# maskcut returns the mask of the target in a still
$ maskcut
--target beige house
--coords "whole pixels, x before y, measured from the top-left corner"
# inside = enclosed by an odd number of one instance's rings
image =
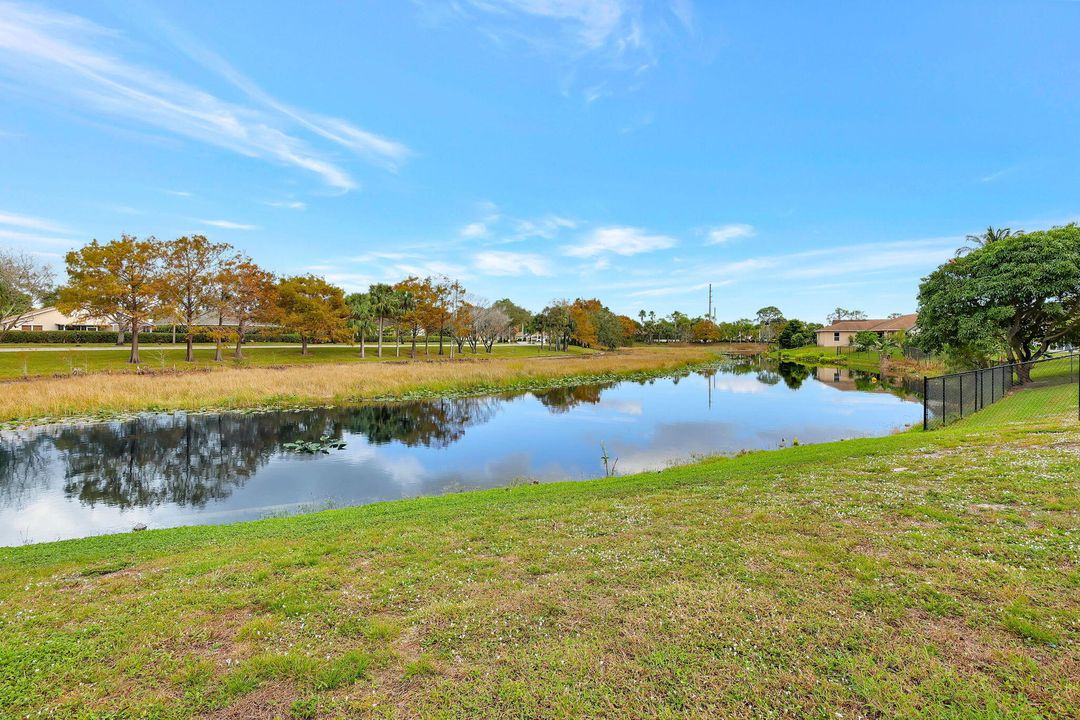
[[[874,332],[881,337],[892,335],[902,331],[909,331],[915,326],[917,319],[917,314],[908,314],[889,319],[847,320],[838,321],[816,331],[817,346],[830,347],[849,346],[857,333],[867,331]]]
[[[11,327],[11,331],[37,332],[63,330],[82,330],[119,331],[117,323],[110,319],[70,315],[66,315],[54,307],[47,307],[38,310],[34,310],[21,317],[17,323]],[[237,324],[235,318],[226,315],[220,318],[216,313],[207,313],[195,319],[194,327],[210,327],[220,325],[233,328]],[[173,320],[146,322],[139,332],[166,331],[175,323],[182,324]],[[264,323],[248,323],[248,329],[273,327]],[[6,319],[0,326],[5,327],[10,319]],[[129,327],[125,326],[124,331],[130,331]]]
[[[37,332],[63,330],[104,330],[113,331],[117,329],[115,323],[109,319],[99,318],[76,317],[64,314],[54,307],[46,307],[26,313],[10,330],[14,331]],[[6,326],[9,319],[6,319],[0,327]]]

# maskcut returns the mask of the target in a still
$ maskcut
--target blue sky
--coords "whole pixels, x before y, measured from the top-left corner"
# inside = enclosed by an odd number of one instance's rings
[[[711,281],[719,319],[735,319],[773,303],[790,316],[819,320],[837,304],[878,315],[914,310],[918,280],[951,254],[964,235],[992,224],[1032,230],[1080,217],[1080,2],[773,3],[676,0],[406,0],[335,3],[266,2],[32,3],[0,1],[0,246],[40,253],[57,264],[69,247],[127,232],[168,238],[197,232],[233,244],[278,273],[317,272],[352,290],[413,274],[447,273],[490,300],[505,296],[536,310],[555,297],[598,296],[615,310],[703,313]]]

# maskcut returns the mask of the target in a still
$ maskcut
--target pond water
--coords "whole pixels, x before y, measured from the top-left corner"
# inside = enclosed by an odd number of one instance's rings
[[[921,406],[898,389],[886,389],[876,376],[784,363],[773,367],[754,360],[732,360],[712,369],[683,376],[484,397],[257,414],[151,414],[124,421],[49,426],[0,433],[0,545],[12,545],[130,530],[139,523],[154,528],[193,524],[224,523],[305,511],[526,482],[603,477],[602,443],[618,475],[657,469],[705,455],[860,437],[884,435],[921,419]],[[346,447],[311,456],[284,449],[285,443],[327,437],[344,440]]]

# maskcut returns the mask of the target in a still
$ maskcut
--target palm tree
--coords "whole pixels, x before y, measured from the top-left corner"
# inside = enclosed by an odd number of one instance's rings
[[[360,359],[366,358],[366,351],[365,341],[366,335],[370,333],[374,326],[373,312],[369,296],[361,293],[350,294],[346,299],[350,311],[349,324],[358,333],[360,341]]]
[[[391,285],[380,283],[369,286],[368,296],[371,309],[378,319],[378,357],[382,358],[383,338],[386,318],[394,316],[396,305],[396,297]]]
[[[996,229],[989,225],[986,230],[980,235],[968,234],[965,239],[965,245],[957,249],[956,256],[959,257],[967,254],[973,251],[1014,236],[1023,234],[1023,230],[1013,231],[1009,228],[1000,228]]]

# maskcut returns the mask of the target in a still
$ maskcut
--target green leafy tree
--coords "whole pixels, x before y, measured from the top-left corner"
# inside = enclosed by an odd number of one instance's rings
[[[802,347],[814,343],[814,334],[810,327],[802,321],[797,319],[792,319],[785,324],[777,336],[777,342],[779,347],[783,349],[792,349]]]
[[[756,314],[757,327],[759,339],[763,342],[772,342],[776,335],[778,327],[785,321],[783,313],[776,306],[767,306],[758,310]]]
[[[860,352],[868,352],[877,349],[879,345],[880,338],[876,332],[868,331],[859,331],[853,336],[851,341],[853,346]]]
[[[1077,340],[1080,335],[1080,226],[1071,224],[1044,231],[1010,235],[996,239],[942,265],[922,282],[919,293],[918,339],[923,349],[930,351],[957,352],[962,355],[979,356],[995,347],[1003,348],[1009,360],[1019,364],[1017,373],[1021,383],[1029,381],[1031,364],[1048,353],[1054,343]]]
[[[1022,235],[1023,231],[1013,231],[1009,228],[1002,228],[996,229],[989,225],[986,230],[980,234],[968,234],[965,239],[966,244],[956,250],[956,256],[963,256],[977,249],[985,247],[993,243],[1018,235]]]
[[[377,326],[373,305],[369,294],[361,293],[352,293],[345,298],[349,311],[349,325],[357,334],[360,344],[360,359],[366,358],[366,346],[365,339]]]
[[[380,283],[369,286],[368,297],[371,309],[377,320],[378,328],[377,344],[378,343],[377,355],[381,358],[383,354],[383,339],[386,321],[394,318],[396,311],[396,298],[393,288],[387,284]]]

